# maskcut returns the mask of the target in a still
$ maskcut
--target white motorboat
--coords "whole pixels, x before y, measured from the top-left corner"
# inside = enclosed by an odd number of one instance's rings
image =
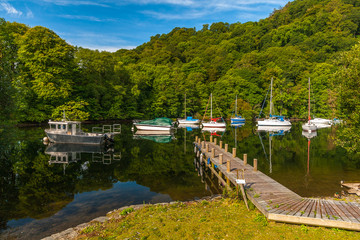
[[[272,95],[273,77],[271,80],[271,84],[270,103],[270,109],[269,118],[267,119],[258,121],[257,124],[259,126],[291,126],[291,122],[288,120],[284,119],[284,117],[282,116],[272,115],[272,110],[273,106],[272,99]]]
[[[315,124],[316,125],[330,125],[332,124],[332,120],[328,119],[318,118],[313,118],[315,119],[311,119],[310,122],[311,123]]]

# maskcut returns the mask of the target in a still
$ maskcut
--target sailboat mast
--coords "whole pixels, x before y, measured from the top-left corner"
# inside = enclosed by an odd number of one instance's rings
[[[211,109],[210,122],[212,119],[212,92],[211,95]]]
[[[186,92],[185,95],[185,105],[184,103],[185,107],[185,120],[186,118]]]
[[[235,108],[235,117],[237,117],[237,95],[236,95]]]
[[[272,93],[273,89],[272,91],[273,87],[273,78],[271,78],[271,87],[270,102],[270,118],[272,115]]]
[[[310,121],[311,120],[310,113],[310,78],[309,76],[308,83],[308,120]]]

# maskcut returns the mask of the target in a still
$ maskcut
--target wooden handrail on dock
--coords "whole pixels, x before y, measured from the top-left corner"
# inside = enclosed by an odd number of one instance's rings
[[[254,158],[254,166],[247,164],[247,154],[243,154],[244,161],[236,156],[236,149],[231,153],[228,152],[228,144],[225,144],[225,149],[221,148],[223,144],[222,140],[219,147],[211,136],[211,142],[200,141],[196,136],[195,144],[197,151],[204,155],[201,159],[206,162],[209,157],[211,162],[209,167],[224,185],[225,181],[221,176],[225,177],[228,189],[230,181],[233,185],[238,186],[237,179],[237,172],[240,170],[244,172],[246,194],[250,201],[270,220],[281,222],[339,228],[360,231],[360,205],[359,203],[319,199],[315,198],[304,198],[277,182],[257,169],[257,160]],[[215,164],[218,172],[214,169]]]

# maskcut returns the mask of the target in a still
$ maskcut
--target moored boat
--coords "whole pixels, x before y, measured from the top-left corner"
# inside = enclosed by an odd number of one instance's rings
[[[236,95],[235,104],[235,116],[233,117],[231,117],[231,124],[236,124],[245,123],[245,118],[244,118],[239,115],[238,117],[237,112],[237,97]]]
[[[307,131],[310,132],[315,131],[317,130],[317,126],[313,123],[311,122],[310,109],[310,78],[309,76],[308,85],[308,122],[304,123],[302,126],[303,131]]]
[[[186,116],[186,93],[185,95],[184,106],[185,118],[183,119],[179,119],[176,121],[180,124],[191,125],[195,125],[200,123],[200,120],[199,119],[195,119],[191,116]]]
[[[257,124],[259,126],[291,126],[291,122],[288,120],[284,119],[284,116],[272,115],[272,110],[273,106],[272,99],[272,95],[273,77],[271,80],[271,84],[270,103],[270,109],[269,118],[264,120],[258,121]]]
[[[214,118],[212,116],[212,92],[210,96],[211,104],[210,111],[211,109],[210,117],[210,121],[208,122],[202,122],[202,126],[205,128],[226,128],[226,123],[224,122],[222,117]],[[223,121],[218,121],[221,120]]]
[[[83,132],[81,129],[81,122],[77,121],[68,121],[64,119],[61,121],[48,121],[49,129],[46,129],[45,131],[50,142],[57,143],[65,143],[88,144],[102,144],[110,141],[111,143],[113,140],[113,133],[93,133]]]
[[[332,120],[328,119],[320,118],[313,118],[315,119],[311,119],[310,122],[311,123],[315,124],[316,125],[330,125],[332,124]]]
[[[172,120],[168,118],[162,117],[164,118],[156,118],[152,120],[146,120],[138,122],[135,122],[134,125],[138,130],[157,131],[170,131],[172,128]]]

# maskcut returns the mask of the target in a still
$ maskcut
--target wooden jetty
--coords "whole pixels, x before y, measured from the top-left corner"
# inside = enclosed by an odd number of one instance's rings
[[[305,198],[300,196],[261,172],[257,170],[257,160],[254,158],[254,166],[247,164],[247,155],[243,154],[243,160],[236,156],[236,148],[232,148],[232,153],[228,152],[228,146],[221,141],[217,145],[217,139],[211,136],[209,142],[203,141],[197,137],[195,139],[195,150],[197,155],[200,159],[219,179],[219,181],[229,188],[231,183],[236,186],[239,186],[246,189],[246,197],[270,220],[281,222],[339,228],[360,231],[360,204],[352,202],[319,199],[317,198]],[[244,174],[239,179],[239,172]]]

